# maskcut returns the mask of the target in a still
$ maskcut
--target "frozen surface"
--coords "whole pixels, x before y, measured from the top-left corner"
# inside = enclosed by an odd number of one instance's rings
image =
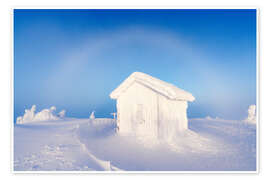
[[[56,121],[45,121],[14,125],[14,171],[99,171],[108,170],[112,171],[116,170],[139,171],[242,171],[256,171],[256,125],[242,121],[235,121],[216,119],[193,119],[189,120],[189,127],[190,129],[177,134],[171,142],[155,140],[151,138],[119,135],[115,133],[116,126],[114,119],[79,119],[67,118]]]

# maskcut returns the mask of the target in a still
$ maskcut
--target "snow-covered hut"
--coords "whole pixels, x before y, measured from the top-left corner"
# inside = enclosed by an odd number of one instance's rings
[[[196,100],[191,93],[185,91],[173,85],[143,73],[139,72],[134,72],[110,94],[110,97],[117,100],[117,121],[119,133],[133,133],[139,136],[150,136],[165,139],[171,138],[177,131],[180,131],[188,128],[187,110],[188,104],[187,102]]]

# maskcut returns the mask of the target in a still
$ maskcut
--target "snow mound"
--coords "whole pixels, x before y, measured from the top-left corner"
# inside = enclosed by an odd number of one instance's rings
[[[221,118],[216,116],[215,118],[210,116],[207,116],[203,118],[192,118],[195,120],[224,120]]]
[[[22,124],[26,123],[42,121],[54,120],[58,120],[64,118],[65,114],[65,110],[63,110],[56,115],[55,110],[56,112],[56,108],[57,107],[53,106],[49,109],[44,109],[41,111],[35,114],[36,109],[36,105],[33,105],[30,110],[28,109],[25,110],[25,114],[22,116],[17,117],[16,123],[18,124]]]
[[[194,101],[195,99],[192,94],[181,89],[169,83],[163,81],[141,72],[134,72],[118,87],[109,95],[113,99],[117,99],[120,95],[123,92],[128,88],[129,88],[131,84],[136,81],[137,82],[149,88],[162,94],[170,99],[175,100],[177,100]]]
[[[249,123],[256,124],[256,105],[250,105],[248,109],[248,117],[244,120]]]
[[[104,137],[109,136],[115,133],[116,131],[116,123],[114,119],[106,118],[96,118],[94,119],[89,121],[87,129],[85,133],[91,136],[96,137]]]

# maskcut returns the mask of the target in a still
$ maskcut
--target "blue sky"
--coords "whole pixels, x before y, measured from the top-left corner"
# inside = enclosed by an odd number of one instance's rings
[[[126,78],[134,71],[141,71],[173,84],[192,93],[197,100],[189,104],[188,117],[195,117],[216,116],[226,119],[242,119],[246,117],[248,105],[256,103],[256,10],[223,10],[197,10],[69,10],[43,10],[14,10],[14,110],[15,118],[24,113],[24,109],[36,104],[38,110],[55,105],[57,110],[66,109],[67,116],[80,117],[89,117],[91,111],[95,109],[97,117],[110,117],[110,113],[115,111],[115,101],[110,99],[109,94]]]

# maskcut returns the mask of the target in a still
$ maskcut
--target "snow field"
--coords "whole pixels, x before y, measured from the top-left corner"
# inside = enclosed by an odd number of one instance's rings
[[[242,121],[235,121],[216,119],[190,119],[189,124],[190,130],[179,132],[170,142],[143,137],[137,137],[133,135],[118,135],[115,130],[116,126],[113,119],[96,118],[92,121],[88,119],[67,118],[57,121],[46,121],[15,125],[14,132],[14,171],[113,171],[117,170],[124,171],[256,171],[256,125]]]

